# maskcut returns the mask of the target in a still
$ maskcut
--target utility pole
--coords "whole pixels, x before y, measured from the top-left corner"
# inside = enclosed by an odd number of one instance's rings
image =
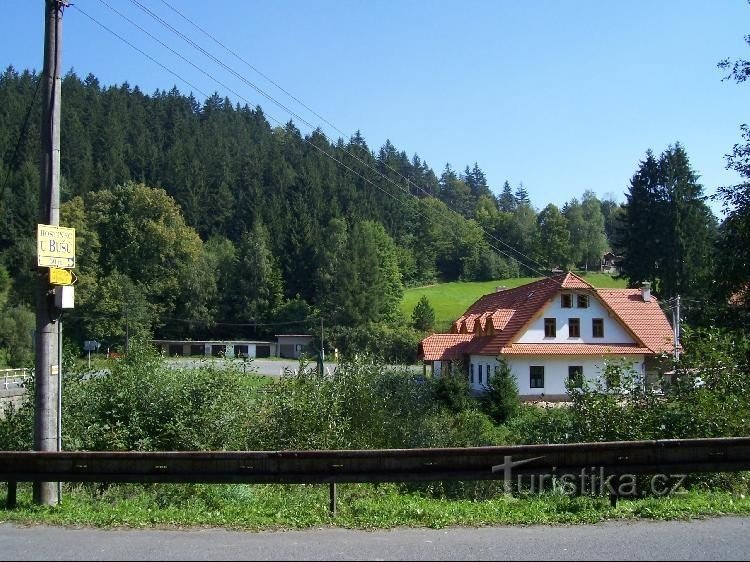
[[[681,320],[680,315],[681,314],[680,307],[680,296],[678,295],[676,296],[675,305],[673,311],[673,326],[674,360],[677,361],[679,360],[680,323]]]
[[[325,356],[324,355],[324,350],[323,329],[323,319],[321,316],[320,320],[321,340],[320,354],[321,358],[321,364],[323,360],[324,361]]]
[[[42,153],[40,160],[40,199],[39,220],[40,224],[59,226],[60,188],[60,114],[62,30],[63,9],[69,4],[64,0],[45,0],[45,23],[44,58],[41,89],[42,95],[41,139]],[[59,334],[59,312],[54,305],[53,289],[46,268],[37,271],[36,312],[35,379],[36,391],[35,396],[34,451],[53,451],[57,449],[58,410],[57,395],[60,371],[58,342]],[[33,501],[39,505],[55,505],[60,501],[56,483],[46,482],[35,482],[33,486]]]

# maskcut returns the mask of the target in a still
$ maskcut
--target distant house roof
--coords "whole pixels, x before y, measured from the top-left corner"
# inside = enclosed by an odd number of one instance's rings
[[[465,354],[486,355],[548,355],[655,354],[672,350],[672,329],[656,299],[652,297],[649,302],[644,301],[640,289],[596,289],[583,279],[570,271],[511,289],[500,291],[483,296],[470,306],[465,313],[452,324],[450,334],[433,334],[420,342],[419,355],[426,361],[457,359]],[[521,335],[529,322],[560,292],[572,289],[589,292],[597,297],[620,321],[631,334],[637,344],[518,344],[513,341]]]

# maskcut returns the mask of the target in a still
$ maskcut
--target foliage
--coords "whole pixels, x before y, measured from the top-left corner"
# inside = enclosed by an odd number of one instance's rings
[[[127,356],[114,362],[109,372],[84,374],[66,377],[63,400],[64,420],[63,444],[65,449],[104,450],[244,450],[246,426],[249,422],[247,414],[252,394],[251,380],[238,371],[214,367],[208,364],[195,369],[182,370],[168,367],[147,341],[136,338],[131,344]]]
[[[537,254],[542,262],[549,270],[560,267],[567,270],[570,262],[570,234],[568,228],[568,221],[554,204],[549,204],[539,214],[537,218],[539,228],[537,244]]]
[[[434,327],[435,321],[435,310],[431,307],[428,298],[423,294],[415,307],[412,314],[412,322],[415,329],[419,331],[426,332],[430,331]]]
[[[257,405],[256,421],[250,428],[250,446],[261,450],[276,449],[329,449],[406,448],[434,446],[467,446],[492,443],[498,436],[487,417],[470,412],[468,401],[460,411],[445,407],[435,399],[437,383],[426,381],[407,371],[387,370],[364,356],[351,360],[345,360],[332,372],[321,373],[314,367],[302,365],[297,376],[290,373],[263,393]]]
[[[622,359],[605,362],[601,378],[582,380],[568,383],[568,390],[572,403],[571,407],[573,434],[573,440],[582,442],[599,441],[614,441],[662,438],[663,404],[659,395],[654,389],[645,385],[643,375],[635,370],[633,364]]]
[[[335,517],[328,512],[328,485],[238,485],[202,484],[112,485],[102,492],[89,485],[76,484],[64,487],[63,502],[53,508],[41,508],[32,503],[31,485],[20,484],[17,510],[0,510],[0,521],[24,525],[35,524],[78,526],[87,525],[106,528],[121,527],[195,528],[216,527],[253,530],[305,529],[331,525],[357,529],[383,529],[407,526],[437,528],[460,526],[599,523],[604,520],[624,521],[638,519],[670,520],[735,514],[745,516],[750,514],[750,500],[744,492],[696,491],[670,497],[620,501],[614,509],[607,498],[586,496],[578,497],[551,493],[519,499],[500,496],[482,501],[471,499],[448,499],[422,493],[405,493],[396,484],[338,484],[338,509]],[[0,498],[5,496],[0,483]]]
[[[459,413],[474,408],[475,404],[471,396],[470,386],[466,377],[463,373],[463,365],[459,363],[443,370],[441,374],[436,380],[434,387],[434,397],[436,401],[442,404],[454,413]]]
[[[35,314],[25,306],[17,305],[1,310],[2,314],[0,318],[0,347],[7,349],[7,358],[8,366],[15,368],[25,368],[32,367],[34,359],[33,344],[35,325]]]
[[[673,383],[663,380],[655,385],[645,383],[643,376],[626,363],[614,362],[606,365],[602,379],[584,381],[582,388],[569,388],[571,399],[572,441],[600,441],[675,438],[727,437],[747,435],[750,431],[750,385],[746,375],[750,361],[750,344],[743,335],[712,328],[686,330],[683,342],[686,351],[677,363]]]
[[[506,423],[509,443],[518,444],[539,444],[575,442],[577,434],[570,408],[566,406],[544,408],[533,404],[522,404],[519,409],[517,415]]]
[[[70,71],[63,80],[61,224],[77,229],[77,313],[66,328],[79,342],[91,338],[122,347],[127,333],[151,333],[160,338],[229,338],[255,335],[252,329],[239,326],[256,317],[272,324],[282,312],[281,304],[297,297],[331,324],[351,328],[368,323],[395,323],[402,287],[445,281],[495,280],[527,274],[523,256],[535,256],[538,216],[522,183],[514,191],[507,184],[498,199],[477,161],[459,173],[449,166],[438,176],[417,154],[410,159],[388,140],[379,150],[371,150],[360,133],[333,143],[318,130],[304,136],[292,123],[272,129],[261,108],[235,105],[216,94],[200,101],[173,88],[148,95],[128,84],[103,86],[93,74],[83,78]],[[0,76],[0,156],[0,173],[8,179],[0,204],[0,262],[13,279],[7,302],[34,306],[34,228],[38,213],[38,119],[29,119],[30,128],[15,152],[15,141],[40,78],[38,73],[7,68]],[[393,194],[393,182],[408,178],[412,198]],[[356,156],[355,167],[336,166],[335,161],[350,162]]]
[[[721,228],[719,246],[720,250],[718,269],[722,273],[718,280],[723,297],[732,298],[735,305],[739,305],[743,311],[741,325],[746,326],[750,301],[750,231],[750,130],[746,123],[740,126],[741,140],[733,146],[731,153],[726,156],[728,169],[734,170],[744,179],[741,183],[731,186],[722,186],[718,188],[716,196],[724,204],[725,218]],[[732,61],[725,59],[719,63],[719,67],[729,72],[725,79],[731,79],[738,83],[744,83],[750,75],[750,61],[743,59]],[[745,36],[745,42],[750,45],[750,36]]]
[[[360,354],[370,356],[387,363],[404,364],[413,364],[417,359],[417,348],[422,335],[409,326],[399,323],[368,323],[350,328],[344,327],[334,327],[328,331],[328,338],[344,357],[353,357]]]
[[[516,415],[520,407],[519,390],[514,376],[507,362],[499,359],[495,373],[490,376],[486,392],[481,396],[480,403],[483,411],[497,424],[504,424]]]
[[[32,379],[26,383],[26,392],[18,406],[9,403],[4,406],[0,405],[0,451],[21,451],[33,449],[33,438],[34,416],[35,411],[34,402],[35,385],[32,374]]]
[[[655,293],[669,299],[677,294],[702,298],[713,274],[713,247],[716,234],[716,220],[704,201],[703,188],[698,182],[698,176],[691,167],[685,149],[678,143],[663,152],[657,161],[650,149],[631,181],[626,205],[625,226],[621,243],[624,254],[622,269],[631,286],[638,286],[645,281],[653,281]]]

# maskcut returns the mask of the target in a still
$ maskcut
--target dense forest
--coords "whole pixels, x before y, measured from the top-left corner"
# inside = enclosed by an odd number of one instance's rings
[[[737,227],[730,232],[712,215],[685,149],[678,142],[657,156],[649,150],[632,179],[622,178],[628,201],[600,200],[589,189],[560,208],[552,204],[536,209],[523,185],[490,186],[478,162],[457,171],[447,164],[439,175],[416,154],[411,157],[388,141],[379,150],[371,149],[358,131],[349,139],[330,140],[319,130],[304,135],[291,121],[284,127],[271,127],[261,108],[236,105],[216,94],[202,102],[173,88],[149,95],[130,85],[104,86],[91,74],[83,80],[71,71],[63,78],[61,143],[62,191],[61,225],[77,228],[76,309],[66,315],[65,334],[73,340],[96,339],[110,346],[123,346],[125,333],[143,332],[158,337],[264,337],[309,329],[323,320],[331,345],[377,351],[389,358],[409,357],[422,333],[397,311],[403,288],[444,281],[501,279],[521,275],[539,276],[558,268],[596,269],[607,251],[623,256],[624,273],[633,285],[648,280],[665,300],[679,294],[693,301],[697,323],[728,318],[722,304],[732,295],[744,298],[745,268],[732,278],[715,274],[732,259],[732,246],[748,234]],[[8,350],[7,362],[17,364],[30,360],[22,351],[33,327],[33,300],[39,189],[39,74],[10,67],[0,76],[0,308],[0,346]]]

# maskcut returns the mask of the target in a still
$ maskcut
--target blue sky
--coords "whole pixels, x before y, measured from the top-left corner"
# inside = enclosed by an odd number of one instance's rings
[[[575,1],[549,0],[418,0],[214,1],[168,0],[173,5],[349,136],[359,128],[371,149],[378,149],[388,138],[400,150],[421,156],[439,175],[447,162],[460,171],[477,161],[496,193],[507,179],[514,188],[522,181],[537,209],[550,202],[560,205],[587,189],[622,201],[630,178],[649,147],[657,154],[678,141],[684,146],[708,194],[741,178],[726,169],[724,156],[740,138],[739,125],[747,120],[749,86],[722,80],[723,74],[715,65],[723,58],[750,58],[743,36],[750,33],[750,5],[744,0]],[[103,84],[131,83],[148,93],[175,85],[185,93],[192,89],[86,18],[77,8],[93,16],[203,91],[236,97],[109,10],[100,0],[76,0],[64,17],[63,66],[83,76],[93,72]],[[3,0],[4,16],[0,28],[0,65],[41,69],[44,0]],[[145,16],[130,0],[105,0],[163,40],[282,124],[292,117]],[[139,0],[284,104],[303,115],[333,139],[342,136],[176,16],[161,0]],[[304,134],[309,127],[296,121]]]

